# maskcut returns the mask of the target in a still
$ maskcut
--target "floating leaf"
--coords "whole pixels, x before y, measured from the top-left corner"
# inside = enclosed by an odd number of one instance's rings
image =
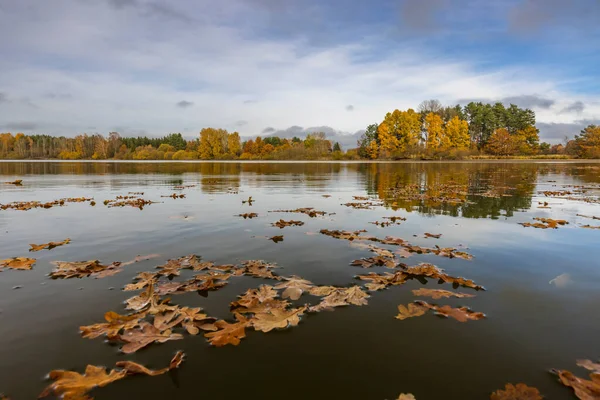
[[[554,370],[553,368],[552,372],[558,375],[560,382],[564,385],[573,389],[576,396],[582,400],[593,400],[600,399],[600,373],[590,373],[590,380],[582,379],[574,375],[570,371],[564,370]]]
[[[34,252],[46,249],[50,250],[56,247],[68,244],[71,240],[68,238],[60,242],[51,242],[44,244],[36,245],[38,244],[30,244],[30,252]]]
[[[277,308],[273,308],[267,312],[257,313],[251,321],[252,325],[257,331],[268,332],[274,329],[283,329],[289,326],[297,326],[300,320],[300,317],[308,307],[301,307],[294,309],[288,310]]]
[[[491,394],[490,400],[542,400],[543,398],[537,388],[530,387],[522,383],[515,384],[517,385],[510,384],[506,384],[504,390],[499,390]]]
[[[559,225],[565,225],[569,223],[565,220],[556,220],[548,218],[543,218],[537,217],[532,219],[539,221],[540,222],[532,223],[527,222],[519,224],[525,227],[531,227],[543,229],[557,229]]]
[[[414,303],[411,303],[406,306],[402,305],[398,305],[398,314],[395,318],[400,320],[404,320],[408,318],[420,316],[424,315],[427,310],[427,308]]]
[[[425,234],[424,234],[426,238],[433,238],[438,239],[443,235],[441,234],[434,234],[426,232]]]
[[[257,217],[258,217],[258,214],[256,213],[245,213],[243,214],[238,214],[239,217],[243,217],[245,219],[249,218],[250,219]]]
[[[129,284],[124,287],[124,290],[127,291],[139,290],[152,284],[155,283],[158,277],[158,273],[144,272],[140,272],[135,278],[136,282],[132,284]]]
[[[282,298],[289,298],[292,300],[298,300],[304,291],[310,290],[313,286],[312,282],[303,279],[296,276],[292,276],[289,278],[283,278],[285,282],[279,284],[274,287],[276,289],[285,289],[282,294]]]
[[[66,400],[91,400],[87,393],[93,389],[99,387],[103,387],[109,384],[125,377],[128,371],[124,370],[118,371],[113,369],[107,374],[105,368],[91,365],[88,365],[83,375],[73,371],[57,370],[50,371],[49,378],[55,381],[51,384],[40,394],[38,398],[43,398],[49,396],[59,396]]]
[[[208,338],[209,342],[213,345],[219,347],[229,344],[236,346],[239,345],[241,339],[245,338],[245,328],[250,325],[250,320],[238,313],[235,313],[235,317],[238,322],[234,323],[229,323],[223,320],[219,320],[214,324],[219,330],[207,333],[204,336]]]
[[[181,194],[173,193],[174,194],[164,196],[164,195],[160,197],[166,198],[181,199],[186,197],[185,194]]]
[[[155,376],[163,374],[168,372],[173,369],[178,368],[184,360],[186,354],[181,351],[178,351],[171,361],[169,367],[164,368],[159,370],[151,370],[144,366],[134,362],[130,361],[120,361],[116,363],[116,366],[124,369],[127,373],[127,375],[132,375],[141,374],[151,376]]]
[[[284,240],[284,236],[282,235],[277,235],[279,236],[274,236],[267,239],[274,241],[272,242],[276,243],[281,242]]]
[[[107,322],[95,324],[94,325],[82,326],[79,328],[83,338],[93,339],[103,335],[105,335],[109,338],[113,338],[117,337],[121,330],[124,330],[136,328],[140,323],[140,319],[144,318],[146,314],[145,312],[128,315],[120,315],[110,310],[109,312],[105,313],[104,317]]]
[[[100,278],[112,275],[116,273],[120,272],[120,263],[116,262],[109,265],[103,265],[97,260],[91,260],[87,261],[76,261],[74,262],[58,261],[51,262],[57,266],[49,275],[52,279],[60,279],[81,278],[93,275],[97,278]]]
[[[163,343],[167,341],[183,339],[183,335],[174,333],[169,330],[163,331],[162,332],[151,324],[144,322],[138,329],[128,330],[118,337],[119,339],[127,343],[120,349],[127,354],[132,353],[152,343],[158,342],[159,343]]]
[[[33,265],[36,263],[36,259],[27,258],[23,257],[15,257],[10,259],[0,260],[0,272],[2,269],[2,267],[13,269],[24,270],[31,270]]]
[[[268,211],[271,212],[275,212],[296,213],[301,213],[307,215],[312,218],[319,216],[323,216],[327,212],[314,210],[314,208],[297,208],[299,209],[291,210],[280,210]]]
[[[436,299],[455,297],[460,298],[468,298],[475,297],[475,295],[455,292],[439,289],[432,289],[420,288],[412,291],[415,296],[427,296]]]
[[[453,308],[447,305],[443,306],[439,306],[435,305],[422,301],[416,301],[415,303],[419,305],[434,311],[436,315],[446,317],[450,317],[455,319],[460,322],[466,322],[469,320],[479,320],[485,318],[485,314],[478,312],[472,312],[468,307]]]
[[[589,360],[577,360],[577,365],[599,374],[600,374],[600,365],[599,363],[595,363]]]
[[[291,221],[286,221],[282,219],[280,219],[280,220],[270,225],[278,227],[281,229],[288,226],[300,226],[304,225],[304,222],[300,221],[290,220]]]
[[[158,275],[164,276],[169,278],[180,275],[180,269],[190,269],[199,270],[207,268],[206,264],[200,262],[200,258],[193,254],[187,256],[181,257],[177,259],[170,259],[164,264],[155,268],[159,269]]]
[[[351,305],[356,305],[360,306],[368,304],[367,300],[370,296],[359,287],[357,285],[349,288],[337,288],[325,297],[322,300],[317,306],[310,307],[310,311],[320,311],[342,306]]]
[[[600,229],[600,226],[585,225],[581,225],[580,227],[586,229]]]
[[[19,186],[22,185],[23,180],[14,180],[16,181],[9,182],[5,182],[6,184],[10,184]]]
[[[399,395],[399,397],[395,400],[416,400],[416,398],[411,394],[403,394],[403,393]]]
[[[261,260],[248,260],[242,262],[243,268],[243,274],[246,275],[262,278],[281,280],[281,277],[274,274],[271,270],[276,267],[275,265],[266,263]]]

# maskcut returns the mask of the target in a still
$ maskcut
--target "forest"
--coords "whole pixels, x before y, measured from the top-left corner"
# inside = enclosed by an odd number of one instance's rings
[[[449,159],[503,158],[507,157],[530,158],[600,158],[600,126],[590,125],[572,138],[554,146],[540,140],[534,111],[511,104],[507,107],[501,103],[492,104],[473,102],[466,105],[444,106],[437,100],[426,100],[415,109],[397,110],[387,113],[381,122],[368,125],[354,148],[342,149],[339,143],[330,141],[324,132],[309,133],[305,138],[282,138],[275,136],[259,137],[242,141],[239,133],[216,128],[203,128],[196,139],[187,140],[179,133],[172,133],[162,137],[123,137],[117,132],[111,132],[106,136],[99,134],[80,134],[74,137],[54,136],[44,134],[0,133],[0,159],[51,159],[74,160],[82,159],[155,160],[304,160],[332,159],[337,160],[379,159],[385,160],[412,159],[432,160]],[[565,132],[566,137],[573,132]]]

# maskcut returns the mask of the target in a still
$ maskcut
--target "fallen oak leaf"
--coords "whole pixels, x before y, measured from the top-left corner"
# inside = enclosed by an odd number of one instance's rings
[[[259,216],[258,215],[257,213],[245,213],[243,214],[239,214],[236,216],[243,217],[245,219],[251,219]]]
[[[60,242],[51,242],[44,244],[36,245],[38,244],[30,244],[31,249],[30,247],[29,251],[32,252],[36,252],[41,250],[46,249],[50,250],[56,247],[64,245],[69,244],[71,240],[68,238]]]
[[[446,305],[442,306],[433,305],[423,301],[418,300],[414,302],[419,305],[429,309],[433,311],[436,315],[444,317],[450,317],[455,319],[460,322],[466,322],[469,320],[478,320],[483,319],[487,316],[480,312],[475,312],[466,307],[454,308],[450,306]]]
[[[336,288],[323,298],[321,302],[317,305],[309,308],[309,311],[318,312],[324,310],[328,310],[337,307],[351,305],[356,305],[360,306],[368,304],[366,299],[370,297],[370,295],[362,290],[359,286],[355,286],[348,288]]]
[[[285,282],[279,284],[274,287],[274,289],[285,289],[282,294],[282,298],[289,298],[292,300],[298,300],[304,291],[308,291],[313,286],[312,282],[303,279],[296,276],[292,276],[289,278],[284,277],[283,279]]]
[[[590,360],[577,360],[577,365],[581,367],[585,368],[596,373],[600,373],[600,365],[599,363],[595,363]]]
[[[120,263],[121,266],[125,266],[152,259],[160,257],[160,254],[149,254],[147,255],[138,255],[133,259],[129,261],[123,262]]]
[[[530,387],[522,383],[519,383],[515,385],[509,383],[505,385],[505,390],[498,390],[490,395],[490,400],[542,400],[543,398],[537,388]]]
[[[460,298],[468,298],[475,297],[475,295],[462,293],[453,292],[445,290],[439,289],[432,289],[420,288],[412,291],[415,296],[427,296],[436,299],[455,297]]]
[[[426,238],[433,238],[438,239],[443,235],[441,234],[434,234],[426,232],[424,235]]]
[[[207,333],[204,335],[213,346],[220,347],[230,344],[235,346],[239,345],[240,341],[245,337],[245,328],[250,325],[250,320],[238,313],[235,313],[236,323],[229,323],[223,320],[216,321],[214,324],[219,330]]]
[[[410,318],[424,315],[427,310],[427,308],[414,303],[411,303],[406,306],[402,305],[398,305],[398,314],[395,318],[400,320],[404,320]]]
[[[282,235],[277,235],[279,236],[274,236],[267,239],[274,241],[272,242],[276,243],[281,242],[284,240],[284,236]]]
[[[51,395],[58,396],[66,400],[91,400],[87,393],[93,389],[99,387],[103,387],[109,384],[125,377],[128,371],[124,370],[112,370],[107,374],[105,368],[91,365],[87,365],[86,369],[83,375],[77,372],[62,370],[54,370],[49,373],[49,378],[55,381],[47,387],[44,390],[37,398],[43,398]]]
[[[158,273],[154,272],[155,273],[149,272],[141,272],[134,278],[137,282],[130,284],[126,285],[123,290],[126,291],[130,291],[139,290],[152,284],[156,283],[157,279]]]
[[[291,221],[286,221],[282,219],[280,219],[280,220],[276,222],[271,224],[273,226],[280,227],[278,228],[282,229],[287,226],[300,226],[304,225],[304,222],[300,221],[290,220]]]
[[[586,380],[576,376],[569,371],[552,369],[551,372],[558,375],[560,382],[564,385],[573,389],[576,396],[582,400],[591,400],[600,399],[600,373],[591,373],[590,376],[591,380]]]
[[[93,339],[103,335],[105,335],[109,338],[113,338],[117,337],[121,330],[133,329],[140,324],[140,319],[144,318],[146,314],[145,312],[128,315],[120,315],[110,310],[109,312],[105,313],[104,317],[107,322],[85,326],[81,326],[79,328],[83,338]]]
[[[184,360],[186,354],[181,351],[178,351],[171,361],[169,367],[163,368],[159,370],[151,370],[144,366],[140,364],[130,361],[120,361],[115,364],[116,366],[121,368],[126,371],[127,375],[132,375],[141,374],[150,376],[154,376],[161,375],[179,367]]]
[[[16,181],[9,182],[5,182],[6,184],[10,184],[18,186],[22,185],[23,180],[14,180]]]
[[[411,394],[407,394],[401,393],[397,399],[395,400],[416,400],[416,398]]]
[[[274,329],[284,329],[290,326],[297,326],[300,320],[300,317],[307,308],[306,306],[295,309],[288,310],[279,308],[273,308],[267,312],[255,314],[251,321],[252,326],[258,331],[269,332]]]
[[[249,289],[242,295],[238,296],[239,299],[229,304],[232,308],[239,307],[249,307],[254,305],[258,303],[262,303],[267,301],[272,300],[278,297],[278,293],[272,286],[266,285],[262,285],[257,289]]]
[[[149,323],[145,322],[140,325],[140,328],[126,331],[118,338],[126,343],[120,350],[127,354],[133,353],[142,348],[156,342],[163,343],[167,341],[183,339],[182,334],[173,333],[169,330],[161,331]]]
[[[15,257],[10,259],[0,260],[0,272],[3,267],[20,270],[31,270],[33,265],[36,263],[36,259],[27,258],[25,257]]]

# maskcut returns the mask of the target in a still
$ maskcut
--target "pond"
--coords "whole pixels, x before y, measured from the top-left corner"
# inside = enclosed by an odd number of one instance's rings
[[[68,198],[94,198],[94,207],[89,200],[28,209],[0,209],[0,260],[23,256],[37,259],[31,270],[4,268],[0,274],[0,390],[14,400],[36,398],[51,382],[46,375],[57,368],[83,373],[87,364],[114,368],[116,361],[131,360],[155,369],[165,368],[178,349],[187,357],[180,367],[161,376],[130,376],[90,392],[95,399],[242,399],[396,399],[400,393],[412,393],[416,399],[484,399],[507,383],[523,383],[536,388],[548,399],[573,398],[572,389],[562,386],[549,369],[566,369],[587,380],[589,371],[575,365],[578,359],[598,360],[600,329],[600,229],[583,229],[600,225],[600,200],[600,164],[584,163],[152,163],[0,162],[0,182],[22,181],[21,185],[0,183],[0,203],[50,201]],[[314,309],[325,296],[312,295],[307,288],[289,307],[301,308],[299,325],[264,333],[248,326],[239,345],[212,346],[202,332],[192,335],[180,326],[172,328],[184,338],[150,345],[128,355],[120,351],[120,341],[82,338],[79,327],[103,322],[106,311],[127,314],[125,300],[149,289],[123,291],[143,271],[155,272],[169,260],[193,254],[217,265],[233,265],[223,288],[162,295],[178,306],[202,307],[204,313],[219,320],[235,321],[229,304],[249,289],[288,282],[235,273],[245,260],[264,260],[279,277],[299,276],[317,286],[360,287],[368,304]],[[356,275],[396,273],[421,263],[434,264],[450,277],[464,277],[486,288],[480,291],[421,276],[372,291]],[[56,261],[81,261],[98,260],[103,266],[116,262],[127,263],[103,278],[50,279]],[[463,322],[428,312],[419,317],[397,320],[398,306],[415,302],[463,307],[485,314],[485,318]],[[434,299],[413,294],[419,288],[448,290],[476,296]],[[375,248],[392,251],[392,265],[363,268],[349,263],[383,254],[389,261],[389,253]],[[534,217],[568,221],[556,229],[527,228],[519,223],[540,223]],[[112,206],[118,196],[134,196],[155,202],[144,206]],[[30,253],[30,245],[66,240],[71,243]],[[170,283],[191,280],[199,271],[182,268]],[[358,231],[352,241],[330,236],[333,230]],[[301,213],[273,212],[310,207],[325,213],[313,216]],[[272,227],[279,219],[302,221],[301,226]],[[385,240],[386,236],[403,239],[400,246]],[[257,213],[255,218],[239,217],[246,213]],[[156,286],[170,281],[161,276]],[[283,234],[283,241],[268,240]]]

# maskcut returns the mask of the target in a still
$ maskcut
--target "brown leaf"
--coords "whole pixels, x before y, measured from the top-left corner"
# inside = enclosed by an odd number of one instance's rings
[[[447,305],[441,306],[434,305],[423,301],[415,301],[415,303],[419,305],[434,311],[436,315],[447,317],[451,317],[455,319],[460,322],[466,322],[469,320],[478,320],[486,318],[484,313],[478,312],[472,312],[468,307],[453,308]]]
[[[537,388],[530,387],[522,383],[515,384],[517,385],[510,384],[506,384],[504,390],[497,390],[496,392],[492,393],[490,399],[493,400],[542,400],[543,398]]]
[[[395,259],[386,258],[388,257],[376,256],[378,257],[373,257],[360,259],[352,261],[350,265],[353,266],[359,266],[363,268],[370,268],[376,266],[384,266],[392,269],[396,267]]]
[[[171,361],[169,367],[163,368],[159,370],[151,370],[144,366],[134,362],[130,361],[120,361],[116,363],[116,366],[122,368],[129,375],[144,374],[142,375],[154,376],[161,375],[170,371],[171,370],[179,367],[183,361],[185,357],[185,353],[178,351]]]
[[[144,317],[146,312],[129,315],[120,315],[110,310],[109,312],[105,313],[104,317],[107,322],[95,324],[94,325],[82,326],[79,328],[83,338],[93,339],[103,335],[105,335],[109,338],[117,337],[121,330],[132,329],[136,327],[140,324],[140,319]]]
[[[195,308],[183,307],[178,312],[182,320],[182,325],[190,335],[197,335],[200,329],[204,330],[213,331],[218,329],[213,323],[216,319],[209,317],[206,314],[199,312],[203,309],[199,308]]]
[[[277,235],[279,236],[274,236],[267,239],[274,241],[272,242],[276,243],[281,242],[284,240],[284,236],[282,235]]]
[[[246,275],[262,278],[272,279],[277,280],[282,280],[270,270],[277,267],[273,264],[269,264],[261,260],[248,260],[242,262],[243,268],[243,274]]]
[[[595,363],[589,360],[577,360],[577,365],[599,374],[600,374],[600,365],[599,363]]]
[[[398,309],[399,313],[395,318],[401,320],[413,317],[421,316],[425,314],[427,308],[414,303],[410,303],[406,306],[402,305],[398,305]]]
[[[139,255],[137,256],[133,259],[129,261],[123,262],[121,262],[120,266],[125,266],[144,261],[160,257],[160,254],[150,254],[146,255]]]
[[[139,290],[152,284],[156,283],[158,273],[145,272],[141,272],[134,278],[138,281],[135,283],[126,285],[123,290],[126,291],[130,291]]]
[[[36,259],[27,258],[23,257],[15,257],[10,259],[0,260],[0,272],[2,269],[2,267],[13,269],[24,270],[31,270],[33,265],[36,263]]]
[[[558,375],[560,382],[564,385],[573,389],[578,399],[585,400],[595,400],[600,399],[600,373],[591,373],[590,376],[591,380],[582,379],[574,375],[570,371],[564,370],[552,370],[552,372]]]
[[[251,320],[252,325],[257,331],[268,332],[274,329],[283,329],[289,326],[297,326],[300,320],[300,317],[307,308],[306,306],[295,309],[287,310],[278,308],[274,308],[267,312],[261,313],[257,313]]]
[[[315,287],[310,288],[309,293],[312,295],[322,297],[329,295],[339,289],[333,286],[317,286]]]
[[[50,250],[56,247],[64,245],[70,243],[70,239],[68,238],[60,242],[51,242],[44,244],[36,245],[38,244],[30,244],[30,252],[34,252],[46,249]]]
[[[369,302],[365,299],[371,297],[358,286],[354,286],[349,288],[337,288],[324,298],[322,300],[318,305],[310,307],[310,311],[320,311],[330,309],[336,307],[349,305],[351,304],[360,306],[365,305]]]
[[[257,213],[243,213],[245,214],[240,214],[236,216],[243,217],[245,219],[251,219],[259,216],[258,215]]]
[[[241,339],[245,338],[245,328],[250,325],[250,320],[238,313],[235,313],[235,317],[238,322],[234,323],[229,323],[223,320],[215,321],[215,325],[219,330],[207,333],[204,336],[208,338],[210,343],[215,346],[219,347],[231,344],[236,346],[239,345]]]
[[[4,182],[7,184],[11,184],[19,186],[22,185],[22,180],[14,180],[16,181],[8,182]]]
[[[426,232],[424,235],[425,235],[425,237],[429,238],[433,238],[438,239],[443,235],[441,234],[434,234]]]
[[[127,372],[126,370],[117,371],[113,369],[107,374],[105,368],[91,365],[88,365],[83,375],[73,371],[57,370],[50,371],[49,378],[55,381],[43,390],[38,398],[42,398],[53,395],[66,400],[90,400],[93,399],[86,394],[96,387],[103,387],[109,384],[125,377]]]
[[[540,222],[532,223],[527,222],[525,223],[519,223],[525,227],[531,227],[543,229],[547,229],[549,228],[553,229],[557,229],[559,225],[565,225],[569,223],[564,220],[556,220],[548,218],[543,218],[537,217],[533,220],[541,221]]]
[[[181,269],[193,269],[197,268],[204,269],[204,265],[200,261],[199,257],[193,254],[190,255],[169,260],[164,264],[155,268],[159,269],[158,275],[164,276],[170,278],[170,277],[179,276]]]
[[[126,308],[127,309],[138,311],[146,307],[153,301],[154,297],[154,284],[151,283],[146,289],[146,290],[138,295],[132,297],[126,300],[127,305]]]
[[[280,210],[268,211],[271,212],[276,212],[297,213],[301,213],[307,215],[312,218],[316,217],[320,215],[322,215],[320,216],[327,214],[325,213],[327,212],[314,210],[313,208],[297,208],[299,209],[291,210]]]
[[[124,331],[126,332],[118,337],[126,343],[121,350],[127,354],[132,353],[154,342],[163,343],[172,340],[178,340],[183,338],[182,335],[173,333],[169,330],[161,332],[159,329],[148,323],[142,323],[138,329]]]
[[[395,400],[416,400],[416,398],[411,394],[403,394],[403,393],[399,395],[399,397]]]
[[[97,260],[92,260],[88,261],[77,261],[73,262],[57,261],[51,262],[57,266],[49,275],[52,279],[58,279],[81,278],[93,275],[98,278],[113,275],[118,272],[120,272],[120,263],[115,263],[108,265],[103,265]]]
[[[276,289],[285,289],[282,294],[282,298],[289,298],[292,300],[298,300],[304,291],[308,291],[313,286],[312,282],[303,279],[296,276],[292,276],[289,278],[283,278],[285,282],[279,284],[274,287]]]
[[[420,288],[412,291],[415,296],[426,296],[431,297],[434,299],[448,298],[452,297],[463,298],[468,298],[475,297],[475,295],[455,292],[439,289],[432,289]]]
[[[280,220],[270,225],[278,227],[281,229],[288,226],[300,226],[304,225],[304,222],[300,221],[290,220],[291,221],[286,221],[282,219],[280,219]]]
[[[275,299],[278,295],[278,293],[272,286],[266,285],[262,285],[257,289],[248,289],[243,295],[239,296],[238,300],[230,304],[232,308],[239,307],[250,307],[260,303]]]

